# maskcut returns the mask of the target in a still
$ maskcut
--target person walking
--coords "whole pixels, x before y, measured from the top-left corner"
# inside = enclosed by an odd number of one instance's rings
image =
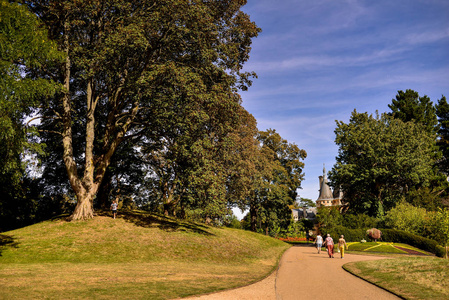
[[[329,233],[327,236],[324,243],[326,246],[329,257],[330,258],[334,258],[333,247],[334,249],[334,243],[332,238]]]
[[[342,260],[344,257],[344,253],[345,247],[347,250],[347,245],[345,239],[344,240],[344,235],[341,235],[341,236],[338,242],[338,246],[340,251],[341,257]]]
[[[319,234],[318,234],[315,241],[318,252],[318,254],[320,254],[322,245],[323,243],[323,239],[321,235]]]
[[[117,212],[118,204],[116,200],[114,200],[111,205],[111,208],[113,215],[114,220],[116,217]]]

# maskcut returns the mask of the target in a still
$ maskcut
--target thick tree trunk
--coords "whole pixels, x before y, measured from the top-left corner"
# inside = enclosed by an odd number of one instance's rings
[[[62,134],[63,152],[63,157],[70,183],[77,197],[77,205],[74,212],[71,217],[72,220],[76,220],[93,218],[93,211],[92,204],[93,194],[85,192],[87,191],[83,183],[80,179],[77,172],[77,166],[73,156],[72,124],[71,113],[70,79],[71,73],[71,62],[69,52],[69,28],[70,26],[67,20],[64,27],[64,50],[66,54],[66,59],[64,67],[64,93],[62,97],[62,107],[63,111],[62,120],[63,130]]]
[[[93,204],[93,196],[91,195],[86,195],[83,197],[79,197],[77,196],[78,201],[75,209],[71,217],[71,220],[84,220],[91,219],[94,217]]]

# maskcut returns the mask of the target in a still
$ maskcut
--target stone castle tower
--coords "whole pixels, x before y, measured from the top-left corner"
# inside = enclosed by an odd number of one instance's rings
[[[319,196],[317,200],[316,199],[317,209],[318,207],[329,206],[340,206],[341,204],[342,193],[337,189],[332,192],[332,191],[328,183],[325,167],[323,164],[323,175],[319,177]]]

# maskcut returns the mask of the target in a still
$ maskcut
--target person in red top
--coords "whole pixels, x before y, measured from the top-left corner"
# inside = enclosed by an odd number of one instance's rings
[[[328,233],[324,243],[327,249],[327,250],[329,257],[330,258],[334,258],[333,247],[334,249],[334,243],[332,237],[330,237],[330,233],[329,235]]]

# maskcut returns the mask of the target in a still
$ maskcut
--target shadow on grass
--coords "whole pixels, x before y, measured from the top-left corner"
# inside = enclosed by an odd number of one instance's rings
[[[181,231],[194,232],[200,234],[211,236],[214,235],[208,231],[208,227],[203,225],[191,222],[181,220],[156,214],[143,211],[120,211],[118,215],[119,218],[122,218],[129,222],[133,223],[138,226],[142,227],[151,228],[158,228],[162,230],[174,232],[175,231]],[[111,212],[103,211],[98,213],[99,215],[106,216],[110,216]]]
[[[10,236],[6,235],[0,234],[0,256],[2,256],[2,252],[3,250],[6,246],[13,247],[18,247],[18,243],[14,241],[14,238]]]

